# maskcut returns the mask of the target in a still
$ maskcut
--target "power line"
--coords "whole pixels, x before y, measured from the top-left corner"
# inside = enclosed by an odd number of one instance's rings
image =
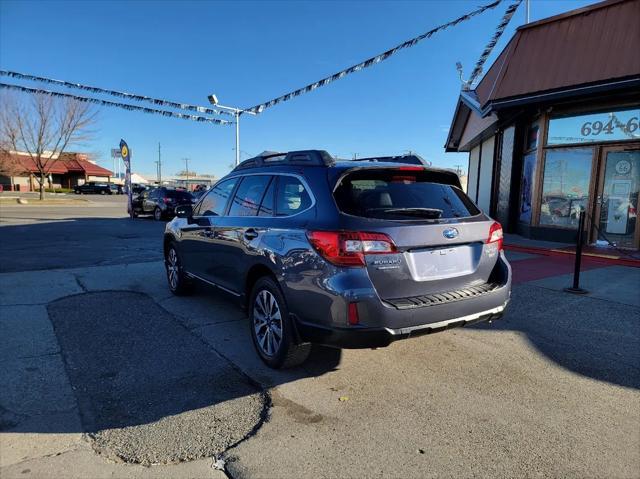
[[[351,74],[379,63],[387,59],[402,49],[413,47],[422,40],[429,38],[436,33],[470,19],[490,9],[497,7],[504,0],[495,0],[495,1],[480,7],[447,23],[438,26],[429,31],[402,43],[393,48],[350,67],[306,86],[250,108],[244,109],[256,114],[260,113],[266,109],[301,95],[312,91]]]
[[[104,106],[116,107],[130,111],[140,111],[145,113],[163,115],[161,116],[177,118],[199,122],[204,122],[225,125],[231,124],[232,122],[215,118],[211,118],[202,116],[185,114],[162,110],[155,109],[94,98],[81,96],[53,91],[40,89],[36,89],[17,85],[0,83],[0,88],[10,89],[33,94],[43,94],[56,97],[71,98],[82,102],[98,104]]]
[[[0,76],[7,76],[17,79],[57,85],[59,86],[87,91],[94,93],[105,94],[122,98],[152,103],[156,105],[197,112],[200,113],[216,115],[221,114],[233,116],[233,114],[226,111],[200,106],[166,100],[114,90],[104,89],[99,87],[91,86],[27,74],[12,71],[0,70]]]

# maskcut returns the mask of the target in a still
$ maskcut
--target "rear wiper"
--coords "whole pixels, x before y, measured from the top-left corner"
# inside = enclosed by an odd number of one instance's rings
[[[409,215],[423,216],[429,218],[436,219],[442,217],[443,210],[434,208],[418,207],[409,207],[405,208],[371,208],[367,209],[367,212],[371,212],[376,211],[384,213],[397,213]]]

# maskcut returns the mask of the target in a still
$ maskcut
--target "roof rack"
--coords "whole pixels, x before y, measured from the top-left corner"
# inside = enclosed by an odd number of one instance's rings
[[[270,166],[294,165],[297,166],[332,166],[335,162],[334,158],[326,151],[322,150],[299,150],[301,151],[281,152],[265,152],[253,158],[244,161],[234,168],[234,170]]]

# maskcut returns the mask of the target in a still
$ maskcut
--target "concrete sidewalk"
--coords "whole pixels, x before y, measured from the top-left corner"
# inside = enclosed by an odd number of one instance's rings
[[[150,275],[163,278],[162,262],[125,266],[0,274],[0,392],[0,474],[1,478],[88,477],[225,477],[224,472],[213,468],[217,456],[248,435],[264,418],[266,403],[259,390],[227,361],[195,336],[148,295],[131,292],[137,290],[152,294],[157,302],[168,299],[167,291],[154,282],[147,289],[144,278]],[[102,287],[91,288],[93,278],[97,276]],[[118,284],[116,278],[126,278],[131,282]],[[116,291],[92,293],[103,289]]]
[[[228,471],[234,477],[511,477],[536,475],[557,477],[636,477],[640,469],[640,308],[619,290],[637,279],[635,268],[594,269],[584,284],[593,285],[591,296],[579,297],[558,291],[566,278],[548,277],[514,286],[513,300],[504,320],[396,343],[382,350],[331,350],[318,347],[304,368],[275,372],[262,364],[253,350],[244,315],[227,297],[202,287],[191,297],[173,297],[166,287],[162,262],[0,274],[0,335],[3,340],[0,359],[1,477],[223,477],[210,456],[173,465],[139,466],[115,461],[129,460],[145,452],[173,454],[211,441],[221,444]],[[194,405],[203,397],[207,400],[208,389],[201,387],[218,375],[207,376],[206,369],[219,368],[236,378],[230,382],[261,386],[268,394],[266,420],[247,432],[248,423],[234,432],[243,438],[230,447],[220,429],[199,430],[192,426],[215,425],[215,411],[191,407],[170,412],[150,395],[150,419],[137,423],[147,413],[136,405],[150,390],[143,388],[136,395],[136,383],[165,381],[161,391],[180,391],[179,377],[211,377],[195,388]],[[197,358],[211,358],[211,368],[198,367],[187,374],[182,371],[183,347]],[[234,394],[240,419],[256,413],[252,393]],[[168,358],[156,371],[148,365],[135,372],[137,363],[149,360],[163,362],[162,344],[167,344]],[[157,334],[158,344],[140,356],[135,345]],[[513,269],[525,268],[534,257],[512,255]],[[100,416],[110,423],[105,439]],[[87,435],[88,418],[99,426]],[[597,273],[607,273],[606,280],[599,283]],[[128,371],[121,380],[111,372]],[[217,454],[214,449],[201,449],[203,454]],[[93,315],[83,305],[100,310]],[[103,447],[120,455],[105,454]],[[130,363],[125,354],[135,353]]]
[[[588,291],[591,297],[640,306],[640,295],[637,288],[640,283],[640,268],[636,267],[620,265],[606,260],[584,257],[581,265],[580,286]],[[507,250],[505,253],[512,266],[514,284],[529,283],[539,286],[560,291],[572,285],[575,261],[575,257],[571,255],[549,255]]]

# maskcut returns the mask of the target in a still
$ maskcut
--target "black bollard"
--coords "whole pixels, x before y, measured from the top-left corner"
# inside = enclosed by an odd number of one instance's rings
[[[585,218],[585,211],[580,207],[578,228],[574,270],[573,283],[572,287],[565,288],[564,291],[574,294],[586,294],[589,292],[579,286],[581,265],[582,250]]]

